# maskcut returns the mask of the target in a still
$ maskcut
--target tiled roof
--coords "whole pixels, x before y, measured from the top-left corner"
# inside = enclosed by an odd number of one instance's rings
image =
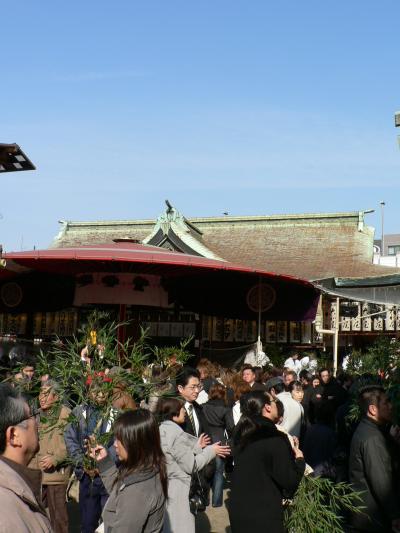
[[[387,275],[400,272],[397,268],[385,267],[372,264],[374,229],[364,224],[364,212],[284,215],[265,216],[189,218],[188,221],[201,231],[201,242],[218,256],[227,260],[278,273],[287,274],[310,280],[322,279],[332,277],[367,277]],[[110,242],[114,239],[130,239],[142,241],[153,231],[156,220],[132,220],[134,221],[63,222],[63,227],[52,246],[61,247]]]

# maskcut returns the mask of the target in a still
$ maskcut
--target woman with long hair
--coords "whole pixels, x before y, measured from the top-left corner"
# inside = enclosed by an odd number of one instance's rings
[[[241,403],[242,415],[237,425],[233,440],[235,467],[233,473],[229,506],[229,513],[232,533],[243,533],[263,531],[270,533],[284,533],[282,500],[293,496],[304,473],[305,464],[302,452],[298,448],[297,442],[293,449],[286,435],[278,430],[275,425],[279,417],[276,401],[269,393],[262,391],[253,391],[244,396]]]
[[[109,498],[103,510],[104,529],[106,533],[156,533],[161,531],[163,526],[165,506],[168,495],[168,483],[165,457],[161,449],[160,436],[157,422],[154,417],[148,410],[142,409],[124,411],[117,418],[114,425],[114,445],[121,464],[118,470],[103,446],[97,445],[91,449],[91,456],[98,461],[98,468],[104,484],[109,494]]]
[[[184,432],[179,425],[185,422],[185,411],[182,400],[170,397],[164,397],[159,399],[157,407],[157,415],[161,423],[160,426],[161,444],[167,460],[167,466],[169,486],[169,493],[163,533],[195,533],[195,517],[191,513],[189,503],[189,496],[192,474],[196,468],[199,471],[214,459],[216,455],[223,457],[229,455],[231,449],[227,446],[222,446],[218,443],[209,445],[210,439],[203,434],[198,438]]]

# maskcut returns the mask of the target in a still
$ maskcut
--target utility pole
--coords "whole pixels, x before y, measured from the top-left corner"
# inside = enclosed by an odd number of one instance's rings
[[[336,318],[334,330],[333,345],[334,366],[333,371],[334,376],[336,377],[338,368],[338,349],[339,337],[340,315],[339,317],[340,311],[340,301],[338,297],[337,296],[335,305],[336,309]]]
[[[381,256],[384,256],[384,213],[385,202],[383,200],[380,202],[381,210]]]

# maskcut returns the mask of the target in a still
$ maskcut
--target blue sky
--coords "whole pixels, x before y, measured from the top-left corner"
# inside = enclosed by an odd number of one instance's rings
[[[18,142],[38,167],[38,171],[1,174],[0,214],[0,240],[7,250],[47,246],[58,231],[58,219],[77,220],[154,218],[163,210],[166,197],[187,216],[286,213],[350,211],[379,207],[379,200],[386,200],[385,227],[387,233],[400,233],[398,217],[400,156],[393,116],[400,105],[399,31],[400,7],[398,0],[274,1],[134,1],[24,1],[8,6],[7,24],[2,23],[0,85],[1,93],[0,142]],[[380,217],[375,213],[366,219],[380,233]]]

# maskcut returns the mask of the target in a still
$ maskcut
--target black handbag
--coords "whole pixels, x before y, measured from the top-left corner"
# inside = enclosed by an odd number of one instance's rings
[[[195,515],[206,510],[207,500],[206,491],[203,486],[201,477],[197,468],[196,461],[194,464],[191,476],[191,483],[189,493],[189,504],[191,513]]]

